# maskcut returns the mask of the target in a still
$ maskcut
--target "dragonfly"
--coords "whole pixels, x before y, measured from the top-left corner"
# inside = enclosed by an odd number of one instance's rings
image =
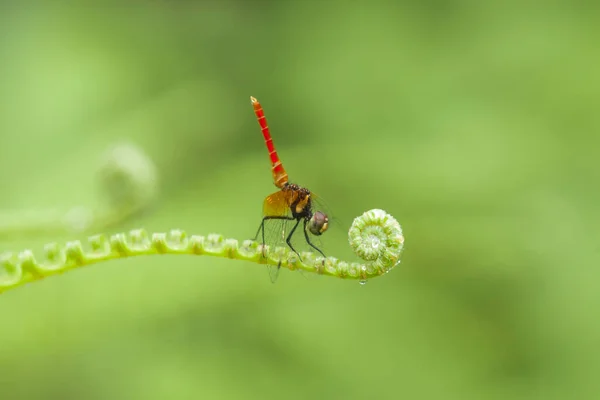
[[[256,241],[261,234],[263,252],[265,256],[265,224],[272,221],[280,221],[284,222],[281,234],[287,245],[298,257],[302,261],[301,257],[292,244],[292,238],[301,223],[304,239],[307,244],[317,251],[325,258],[325,254],[311,241],[311,235],[320,236],[327,231],[329,224],[329,219],[326,213],[314,209],[315,195],[307,188],[289,182],[287,173],[279,157],[274,145],[263,109],[258,100],[251,96],[251,102],[263,135],[270,159],[273,182],[279,190],[267,196],[263,203],[263,217],[254,239]],[[275,279],[279,271],[281,263],[276,268]],[[285,227],[290,224],[291,228],[287,234]]]

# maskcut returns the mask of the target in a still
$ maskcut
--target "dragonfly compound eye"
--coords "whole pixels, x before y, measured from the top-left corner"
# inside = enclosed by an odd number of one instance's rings
[[[327,230],[328,226],[328,216],[323,213],[319,211],[314,213],[309,222],[309,231],[314,235],[318,236],[322,234]]]

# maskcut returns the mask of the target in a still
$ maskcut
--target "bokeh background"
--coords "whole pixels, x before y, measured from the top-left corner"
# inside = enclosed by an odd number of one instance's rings
[[[242,240],[252,236],[260,219],[262,199],[273,191],[266,152],[248,97],[254,95],[263,103],[278,148],[292,179],[323,196],[340,223],[324,240],[329,253],[353,261],[344,233],[354,217],[371,208],[384,208],[401,222],[407,239],[401,267],[366,284],[282,270],[275,285],[262,265],[206,257],[158,256],[105,263],[12,290],[0,296],[0,392],[3,399],[227,399],[232,398],[591,399],[600,395],[600,309],[598,151],[600,143],[600,54],[597,4],[582,1],[526,2],[427,1],[423,2],[209,1],[150,0],[125,2],[3,2],[0,22],[0,251],[34,250],[40,256],[46,242],[82,239],[93,232],[38,230],[36,225],[77,206],[100,208],[105,200],[97,175],[107,148],[126,141],[152,158],[159,176],[156,196],[142,212],[106,226],[101,232],[110,233],[141,227],[153,232],[179,228],[198,235],[216,232]]]

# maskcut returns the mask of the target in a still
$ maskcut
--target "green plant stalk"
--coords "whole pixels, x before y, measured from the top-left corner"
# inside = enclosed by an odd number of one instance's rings
[[[299,269],[312,273],[362,281],[382,275],[388,272],[399,263],[404,241],[400,225],[393,217],[381,210],[374,209],[355,219],[349,232],[349,242],[357,255],[363,259],[364,263],[341,261],[333,257],[324,258],[309,252],[303,252],[301,261],[296,254],[283,247],[269,248],[251,240],[245,240],[241,244],[235,239],[228,239],[218,234],[187,236],[182,230],[173,230],[168,233],[155,233],[150,236],[142,229],[113,235],[108,238],[104,235],[96,235],[88,238],[88,251],[80,241],[69,242],[62,246],[52,243],[45,246],[45,260],[41,262],[37,261],[32,251],[25,250],[17,254],[5,253],[0,255],[0,293],[49,276],[60,274],[82,267],[112,260],[147,255],[206,255],[279,266],[293,270]]]

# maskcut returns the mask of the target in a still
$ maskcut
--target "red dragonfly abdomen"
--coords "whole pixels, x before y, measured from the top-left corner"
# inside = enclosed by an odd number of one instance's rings
[[[282,188],[288,181],[288,176],[280,160],[273,143],[265,116],[262,107],[256,98],[251,97],[251,101],[258,121],[262,131],[269,154],[272,167],[272,172],[275,185],[279,188]]]

